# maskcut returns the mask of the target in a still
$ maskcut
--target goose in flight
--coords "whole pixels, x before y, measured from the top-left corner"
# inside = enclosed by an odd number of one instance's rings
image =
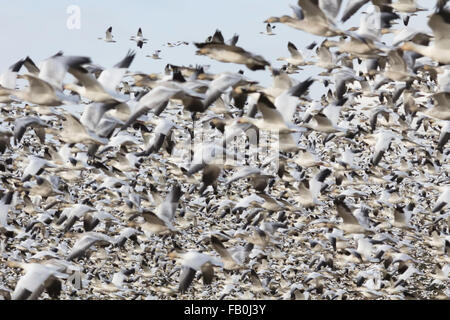
[[[436,93],[431,96],[434,101],[434,106],[430,108],[425,110],[423,113],[428,116],[434,118],[442,120],[449,121],[450,119],[450,93],[446,92],[438,92],[440,93]]]
[[[426,11],[427,9],[417,6],[416,0],[397,0],[396,2],[392,3],[386,3],[387,6],[392,7],[395,11],[403,13],[414,13],[422,11]]]
[[[234,270],[238,269],[243,268],[246,261],[254,246],[252,243],[248,243],[245,247],[238,247],[227,249],[225,247],[220,239],[213,235],[210,240],[211,244],[214,249],[221,257],[223,264],[223,268],[226,270]]]
[[[41,143],[45,143],[45,132],[44,128],[48,127],[48,124],[43,121],[37,117],[28,116],[28,117],[19,118],[14,121],[14,140],[15,144],[19,144],[21,140],[26,131],[29,127],[33,128]]]
[[[135,41],[140,49],[142,49],[143,45],[144,44],[148,42],[148,39],[147,39],[143,37],[143,33],[141,28],[139,28],[136,36],[131,36],[130,40]]]
[[[262,57],[263,56],[253,54],[238,46],[234,45],[228,45],[224,43],[222,35],[221,39],[217,40],[214,39],[209,42],[199,43],[193,43],[198,49],[196,52],[197,55],[205,55],[213,59],[221,62],[230,63],[242,64],[246,65],[249,69],[253,71],[258,70],[264,70],[266,66],[271,64]]]
[[[326,15],[330,15],[330,12],[325,13],[322,8],[326,7],[334,10],[333,15],[336,16],[340,8],[341,1],[338,1],[336,7],[336,1],[330,2],[333,5],[323,6],[319,6],[319,1],[311,0],[298,0],[298,6],[291,6],[294,12],[293,16],[284,15],[280,17],[271,17],[264,21],[266,23],[283,23],[290,27],[310,33],[318,36],[329,37],[344,35],[344,33],[336,28],[332,20]]]
[[[33,263],[24,263],[13,261],[8,261],[7,265],[11,267],[20,267],[26,272],[17,283],[14,291],[11,296],[12,300],[33,300],[38,299],[41,294],[45,291],[53,298],[58,298],[62,288],[61,279],[67,279],[68,275],[65,273],[65,269],[60,266],[49,263],[45,264]]]
[[[24,101],[43,106],[58,106],[68,102],[72,103],[76,100],[63,94],[63,81],[69,68],[80,68],[83,64],[91,63],[91,59],[87,57],[75,56],[64,56],[62,51],[57,53],[57,54],[43,61],[40,66],[38,75],[32,74],[19,75],[18,78],[23,78],[29,82],[29,86],[28,90],[18,90],[13,92],[13,95]]]
[[[89,57],[75,56],[64,56],[62,51],[58,52],[58,53],[42,62],[39,67],[40,70],[38,78],[45,81],[57,89],[61,90],[63,87],[63,81],[67,73],[70,68],[77,68],[83,65],[91,63],[91,59]]]
[[[134,59],[136,54],[134,51],[128,51],[127,55],[113,67],[102,71],[100,75],[97,79],[84,68],[72,68],[68,71],[80,82],[81,86],[73,83],[64,85],[64,88],[75,92],[81,96],[94,102],[102,102],[123,101],[127,98],[119,96],[116,90]]]
[[[186,292],[194,279],[197,272],[201,272],[202,277],[204,285],[210,285],[214,277],[214,266],[222,267],[223,263],[217,258],[201,252],[190,250],[184,253],[180,248],[176,247],[167,255],[171,258],[179,260],[181,263],[181,270],[179,280],[179,292],[182,293]]]
[[[260,34],[267,35],[275,35],[277,34],[273,33],[273,28],[274,30],[275,26],[273,26],[269,23],[267,23],[266,26],[266,31],[264,32],[260,32]]]
[[[64,116],[63,127],[61,131],[58,131],[54,129],[50,130],[60,137],[60,139],[66,143],[90,143],[104,145],[108,143],[108,139],[99,137],[96,133],[84,126],[77,117],[69,113],[65,113]]]
[[[402,50],[407,51],[413,51],[443,64],[450,64],[450,48],[448,44],[450,40],[450,12],[444,5],[438,7],[437,11],[431,15],[428,21],[428,25],[433,32],[434,40],[433,44],[425,45],[420,44],[410,41],[405,42],[401,47]]]
[[[77,258],[84,256],[89,248],[96,244],[101,245],[108,245],[114,243],[114,239],[102,233],[96,232],[86,232],[81,234],[69,253],[66,259],[67,261],[71,261]]]
[[[160,56],[161,50],[155,50],[153,54],[151,55],[146,55],[146,57],[149,57],[156,60],[163,59]]]
[[[365,234],[370,232],[370,230],[361,225],[359,221],[355,216],[347,205],[344,201],[339,199],[335,199],[334,202],[337,212],[338,216],[343,219],[343,223],[338,227],[346,233],[363,233]]]
[[[283,57],[277,58],[277,61],[285,61],[291,65],[296,67],[301,66],[312,64],[311,62],[307,62],[305,61],[303,56],[297,48],[292,42],[288,42],[287,46],[291,56],[287,58]]]
[[[183,194],[179,185],[175,184],[167,195],[165,199],[161,202],[157,208],[156,213],[146,210],[141,214],[145,221],[142,228],[156,234],[176,231],[175,227],[173,226],[173,222],[175,218],[175,214],[177,209],[179,200]]]
[[[115,37],[112,34],[112,26],[110,26],[106,31],[105,38],[99,38],[97,39],[102,40],[109,43],[116,43],[116,42],[113,38]]]
[[[126,122],[122,127],[122,130],[126,129],[135,122],[138,118],[152,110],[156,114],[160,114],[165,109],[168,104],[170,99],[180,99],[180,100],[192,98],[193,99],[203,99],[204,95],[176,83],[173,82],[169,83],[162,83],[154,88],[143,96],[138,102],[135,107],[134,110]]]
[[[378,165],[378,164],[381,160],[385,152],[390,148],[392,141],[392,140],[396,138],[396,134],[395,136],[392,131],[384,130],[380,130],[376,135],[377,138],[373,155],[371,162],[374,166]]]
[[[44,80],[40,78],[30,74],[23,75],[18,75],[18,78],[27,80],[29,84],[28,90],[17,90],[12,92],[12,96],[20,99],[20,100],[29,102],[36,105],[51,107],[52,106],[60,106],[66,103],[74,103],[79,101],[74,99],[72,99],[64,94],[59,90],[54,88],[51,84]]]

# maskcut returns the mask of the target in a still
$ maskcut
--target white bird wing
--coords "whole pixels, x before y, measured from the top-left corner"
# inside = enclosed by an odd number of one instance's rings
[[[113,40],[112,29],[112,27],[111,27],[107,29],[105,38],[108,42],[109,41]]]
[[[435,12],[428,21],[428,26],[432,29],[434,36],[435,44],[436,48],[446,50],[450,47],[450,24],[446,22],[441,14]]]
[[[132,124],[141,116],[145,114],[150,110],[158,108],[169,101],[173,96],[182,91],[182,88],[173,88],[165,86],[158,86],[153,89],[143,97],[140,100],[137,105],[135,110],[129,118],[122,128],[125,128]]]
[[[269,123],[285,124],[285,121],[283,115],[279,112],[275,106],[265,95],[261,94],[257,104],[258,109],[260,110],[263,116],[264,120],[265,121]]]
[[[319,7],[324,13],[329,20],[334,21],[339,13],[342,4],[342,0],[319,0]]]
[[[276,108],[280,113],[283,118],[285,123],[290,124],[292,124],[292,120],[297,108],[299,101],[298,97],[292,96],[285,92],[277,97],[274,104]]]
[[[108,93],[115,93],[118,86],[122,80],[135,57],[136,53],[130,50],[127,54],[124,59],[123,59],[112,68],[107,69],[103,70],[98,79],[98,81]]]
[[[29,81],[29,90],[34,94],[38,95],[43,94],[41,95],[47,94],[51,94],[55,92],[53,87],[46,81],[30,74],[25,74],[25,75],[20,76]]]
[[[24,289],[28,290],[32,294],[41,288],[44,284],[46,280],[56,272],[56,270],[48,267],[44,265],[34,263],[26,266],[25,267],[26,272],[24,276],[23,275],[17,283],[16,287],[12,295],[13,299]]]
[[[105,92],[105,90],[103,87],[95,77],[86,70],[70,68],[69,71],[87,90],[89,90],[101,92]]]
[[[40,66],[40,70],[39,77],[57,88],[61,89],[62,87],[65,76],[70,67],[78,67],[84,64],[90,63],[91,59],[87,57],[73,56],[63,56],[61,52],[56,55],[50,58],[43,61]]]
[[[288,42],[288,50],[293,58],[297,58],[303,60],[303,56],[301,54],[298,50],[296,46],[291,42]]]
[[[0,86],[4,88],[11,89],[15,89],[16,85],[16,83],[17,75],[25,60],[22,59],[17,62],[13,65],[6,71],[0,75]]]

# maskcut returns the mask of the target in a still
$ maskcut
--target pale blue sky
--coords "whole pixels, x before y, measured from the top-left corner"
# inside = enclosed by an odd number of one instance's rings
[[[186,41],[202,41],[219,27],[226,39],[230,39],[235,32],[241,35],[237,44],[254,53],[260,54],[278,68],[283,64],[275,58],[288,55],[287,42],[291,41],[302,50],[313,41],[322,41],[322,38],[278,24],[274,30],[277,36],[266,36],[258,33],[265,30],[264,20],[269,17],[292,13],[289,4],[295,4],[296,0],[229,0],[225,1],[205,0],[96,0],[61,0],[55,1],[18,0],[14,1],[3,1],[0,16],[0,40],[10,46],[2,46],[0,53],[0,71],[5,69],[19,59],[28,55],[38,62],[62,50],[68,55],[83,55],[90,56],[93,62],[107,67],[111,66],[123,58],[130,47],[139,52],[130,70],[149,73],[162,71],[167,63],[185,65],[194,64],[211,64],[210,72],[235,71],[243,69],[246,75],[267,85],[270,83],[270,73],[266,71],[250,71],[244,66],[217,62],[206,57],[196,56],[194,44],[170,48],[163,46],[165,42]],[[70,30],[65,26],[69,15],[66,11],[70,5],[78,5],[81,10],[81,30]],[[135,34],[139,27],[143,28],[144,36],[150,40],[141,51],[135,43],[129,40],[130,36]],[[105,31],[109,26],[113,26],[113,34],[118,42],[113,44],[103,42],[96,38],[104,36]],[[425,15],[433,11],[428,11],[420,17],[413,17],[411,21],[414,28],[423,29],[426,25]],[[292,77],[303,81],[307,76],[317,74],[318,70],[312,67],[306,67],[304,71]],[[162,60],[154,60],[145,56],[160,48]],[[359,26],[359,13],[342,27]],[[418,4],[431,8],[435,2],[422,0]]]

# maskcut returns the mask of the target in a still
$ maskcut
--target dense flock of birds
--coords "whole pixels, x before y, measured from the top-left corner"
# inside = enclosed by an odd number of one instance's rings
[[[160,73],[140,73],[129,70],[136,53],[132,51],[111,68],[95,65],[89,57],[55,54],[37,66],[29,56],[17,62],[0,75],[0,299],[408,299],[449,299],[450,259],[450,181],[449,177],[450,95],[450,14],[445,1],[437,1],[435,8],[419,8],[414,1],[362,0],[339,1],[299,0],[291,15],[267,18],[265,35],[272,36],[278,23],[323,37],[323,42],[305,46],[309,59],[291,41],[287,45],[290,56],[277,59],[287,64],[277,69],[268,61],[238,45],[238,34],[226,41],[219,30],[202,42],[195,43],[197,53],[221,62],[245,65],[251,72],[212,74],[206,66],[168,66]],[[410,18],[424,10],[430,11],[427,17],[432,34],[412,30]],[[250,78],[260,72],[271,72],[274,84],[265,88]],[[338,26],[357,12],[361,12],[360,26],[344,30]],[[313,82],[325,88],[321,99],[311,99],[308,91]],[[309,65],[322,69],[318,76],[297,80]],[[148,42],[141,29],[131,38],[140,49]],[[114,44],[111,26],[102,40]],[[151,57],[159,59],[159,49]]]

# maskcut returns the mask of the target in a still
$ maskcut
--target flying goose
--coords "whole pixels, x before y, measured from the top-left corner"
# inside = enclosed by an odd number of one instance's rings
[[[342,32],[334,27],[334,23],[330,20],[319,5],[319,1],[307,0],[298,0],[298,6],[291,6],[294,12],[294,16],[284,15],[280,17],[271,17],[264,21],[266,23],[282,23],[296,29],[311,33],[318,36],[331,37],[344,34]],[[339,1],[337,6],[323,6],[324,9],[326,7],[330,10],[339,11],[341,1]],[[332,15],[337,16],[336,11]]]
[[[71,68],[77,68],[85,64],[91,63],[91,59],[89,57],[75,56],[64,56],[62,50],[53,56],[45,60],[41,63],[39,68],[40,70],[38,77],[58,90],[62,90],[63,86],[63,81],[67,72]]]
[[[396,11],[404,13],[413,13],[422,11],[426,11],[426,9],[424,8],[418,7],[416,3],[416,0],[398,0],[394,3],[387,3],[386,5],[391,7]]]
[[[143,152],[137,154],[137,156],[146,156],[150,154],[158,152],[162,146],[166,138],[170,133],[173,127],[181,128],[174,124],[171,120],[167,119],[160,119],[156,127],[153,132],[154,136],[152,140],[148,142],[147,147]]]
[[[79,238],[73,246],[66,259],[67,261],[71,261],[78,258],[83,257],[87,252],[93,245],[99,245],[106,246],[114,243],[114,239],[102,233],[96,232],[86,232],[79,235]]]
[[[15,144],[19,144],[28,127],[33,128],[41,143],[45,143],[45,131],[42,129],[48,127],[48,124],[43,121],[37,117],[28,116],[28,117],[19,118],[14,121],[14,140]]]
[[[91,62],[91,59],[87,57],[75,56],[64,56],[62,51],[57,53],[57,54],[43,61],[40,66],[38,75],[31,74],[19,75],[18,78],[22,78],[28,80],[29,86],[28,90],[16,90],[11,94],[24,101],[43,106],[59,106],[67,102],[73,103],[74,101],[78,101],[63,94],[63,81],[67,72],[71,68],[80,68],[80,66]]]
[[[357,218],[353,214],[349,207],[345,203],[343,200],[335,199],[334,202],[337,210],[338,216],[343,219],[343,223],[338,227],[346,233],[363,233],[365,234],[371,232],[370,230],[361,225]]]
[[[211,236],[211,244],[214,249],[221,257],[223,264],[223,268],[226,270],[234,270],[242,268],[244,264],[252,250],[254,245],[252,243],[248,243],[245,247],[237,247],[227,250],[220,239],[215,236]]]
[[[11,296],[12,300],[33,300],[38,299],[41,294],[45,291],[53,298],[58,298],[62,288],[61,279],[67,279],[68,276],[60,266],[48,263],[49,264],[29,263],[23,263],[15,261],[8,261],[7,264],[12,267],[20,267],[26,272],[17,283],[14,291]]]
[[[434,101],[434,106],[430,108],[425,110],[423,113],[428,116],[434,118],[447,121],[450,120],[450,93],[446,92],[440,92],[432,95],[431,97]]]
[[[29,102],[33,104],[50,107],[51,106],[60,106],[68,102],[72,103],[76,101],[65,95],[60,91],[54,88],[51,84],[44,80],[40,78],[30,74],[24,75],[18,75],[18,78],[27,80],[29,84],[28,90],[18,90],[11,93],[14,97],[20,98],[20,100]]]
[[[273,33],[273,28],[274,30],[275,26],[271,26],[270,23],[267,23],[266,26],[266,31],[264,32],[260,32],[260,34],[269,35],[275,35],[275,33]]]
[[[167,195],[164,201],[161,202],[157,208],[156,214],[147,210],[142,213],[142,215],[146,222],[141,226],[145,229],[153,233],[163,233],[169,231],[171,232],[176,231],[172,223],[175,217],[176,210],[178,206],[178,203],[182,195],[181,186],[175,184]]]
[[[149,57],[156,60],[163,59],[160,56],[161,50],[155,50],[153,54],[151,55],[146,55],[146,57]]]
[[[148,42],[148,39],[147,39],[143,37],[143,33],[141,28],[139,28],[136,36],[131,36],[130,40],[135,41],[140,49],[142,49],[143,45],[144,44]]]
[[[98,40],[102,40],[109,43],[116,43],[116,42],[113,38],[115,37],[112,34],[112,26],[111,26],[106,30],[105,37],[106,38],[98,38]]]
[[[285,58],[283,57],[277,58],[277,61],[285,61],[291,65],[294,66],[300,66],[312,64],[312,62],[309,62],[305,61],[303,56],[297,48],[292,42],[288,42],[288,49],[291,55],[291,57]]]
[[[301,131],[302,129],[286,122],[281,113],[267,97],[265,94],[261,93],[258,101],[257,106],[263,115],[263,119],[258,119],[243,117],[238,119],[238,124],[244,124],[249,123],[261,130],[266,130],[275,134],[278,135],[279,146],[281,151],[287,152],[299,149],[294,139],[293,132]]]
[[[186,292],[194,279],[197,272],[201,272],[202,277],[204,285],[210,285],[214,277],[214,266],[222,267],[223,263],[218,259],[214,257],[207,254],[191,250],[184,252],[179,248],[175,247],[176,248],[167,255],[171,258],[175,258],[181,260],[181,269],[179,281],[179,285],[178,289],[180,293]]]
[[[450,12],[442,6],[438,6],[437,11],[431,15],[428,21],[428,25],[432,30],[434,37],[434,41],[432,45],[424,45],[415,43],[411,41],[405,42],[401,47],[402,50],[409,51],[413,51],[443,64],[450,64],[450,50],[447,45],[450,37],[450,25],[449,20]]]
[[[373,155],[371,162],[374,166],[378,165],[378,164],[381,160],[385,152],[389,149],[392,142],[392,140],[396,138],[396,134],[395,136],[392,131],[386,130],[380,130],[376,135],[377,138]]]
[[[263,58],[263,57],[259,55],[255,55],[236,45],[232,46],[222,43],[208,42],[203,43],[194,43],[197,48],[196,54],[201,55],[205,55],[213,59],[221,62],[230,63],[242,64],[246,65],[249,69],[253,71],[258,70],[264,70],[266,66],[271,64]]]
[[[130,116],[126,123],[122,126],[122,130],[126,129],[131,125],[141,116],[146,114],[152,109],[156,114],[160,114],[164,110],[168,104],[170,99],[185,99],[189,98],[204,99],[204,94],[200,94],[181,85],[174,83],[166,84],[168,83],[162,83],[143,96],[138,102],[135,107],[133,112]]]
[[[83,68],[72,68],[68,70],[79,82],[81,86],[77,85],[73,83],[64,85],[64,89],[73,91],[86,98],[94,102],[112,102],[113,100],[122,101],[126,99],[125,97],[119,97],[116,91],[121,81],[135,57],[135,52],[128,51],[127,56],[112,68],[103,70],[97,80],[96,78]]]

